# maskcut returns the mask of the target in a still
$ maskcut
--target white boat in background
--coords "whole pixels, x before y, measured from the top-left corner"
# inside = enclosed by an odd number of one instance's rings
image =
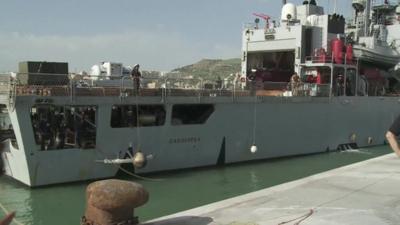
[[[377,1],[357,0],[353,0],[354,18],[347,28],[347,33],[354,42],[354,55],[359,59],[369,63],[375,64],[379,67],[392,68],[400,61],[400,6],[397,4],[390,4],[389,1]]]

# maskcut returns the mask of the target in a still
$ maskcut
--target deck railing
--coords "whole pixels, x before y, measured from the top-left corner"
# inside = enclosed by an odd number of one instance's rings
[[[330,84],[300,83],[293,89],[288,82],[267,82],[247,81],[247,83],[235,82],[232,80],[227,81],[179,78],[145,77],[140,79],[140,87],[138,91],[135,87],[134,82],[129,76],[108,77],[68,74],[29,74],[18,73],[15,78],[9,75],[0,75],[0,94],[9,96],[10,99],[16,96],[68,96],[73,100],[80,96],[94,97],[95,96],[114,96],[122,99],[134,96],[142,96],[159,98],[163,101],[171,97],[194,97],[200,99],[198,100],[219,97],[230,97],[234,99],[251,96],[263,96],[286,97],[299,96],[326,97],[330,96]]]
[[[334,64],[351,65],[357,65],[357,60],[355,59],[347,59],[343,58],[342,61],[342,63],[339,63],[335,62],[333,57],[329,56],[306,56],[305,59],[306,63],[325,63],[329,64],[333,63]]]

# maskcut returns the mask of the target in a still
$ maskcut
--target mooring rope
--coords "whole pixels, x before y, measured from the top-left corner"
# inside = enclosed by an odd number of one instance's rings
[[[131,176],[142,180],[156,182],[165,181],[165,179],[151,178],[144,177],[131,172],[125,169],[121,166],[119,166],[119,169],[128,175],[130,175]]]
[[[282,225],[286,224],[296,221],[298,222],[294,223],[294,225],[301,225],[299,224],[308,218],[314,213],[314,209],[310,209],[310,210],[311,211],[306,214],[294,219],[287,221],[279,223],[278,225]],[[298,220],[300,221],[297,221]]]
[[[10,213],[4,205],[0,202],[0,207],[5,214],[6,215],[8,215]],[[25,225],[19,221],[14,217],[13,220],[14,223],[18,225]]]
[[[120,165],[111,164],[115,167],[119,169],[128,175],[132,176],[132,177],[147,181],[151,181],[156,182],[164,181],[166,179],[151,178],[147,178],[136,174],[129,171],[125,169]],[[98,147],[96,147],[96,151],[97,149],[103,156],[103,157],[107,158],[107,154]],[[131,160],[133,165],[133,159],[132,155],[128,152],[128,154]]]
[[[349,196],[359,192],[363,191],[368,188],[374,185],[375,185],[383,180],[388,179],[386,178],[390,177],[394,175],[391,173],[381,178],[376,181],[365,185],[359,188],[349,192],[345,194],[334,199],[323,202],[311,209],[310,208],[310,212],[300,217],[293,219],[289,221],[279,223],[278,225],[281,225],[296,221],[296,220],[300,220],[298,222],[293,225],[298,225],[302,222],[308,218],[312,215],[313,215],[315,211],[319,208],[323,207],[325,205],[330,204],[334,202],[339,200],[344,199]]]

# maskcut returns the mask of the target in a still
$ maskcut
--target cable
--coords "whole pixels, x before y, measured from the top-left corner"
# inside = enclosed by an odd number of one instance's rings
[[[310,209],[310,212],[302,216],[289,221],[279,223],[278,225],[281,225],[296,221],[296,220],[300,220],[298,222],[293,225],[298,225],[313,214],[317,208],[320,208],[325,205],[330,204],[334,202],[345,198],[349,196],[364,190],[386,179],[391,176],[394,176],[391,174],[388,175],[372,183],[368,184],[365,185],[357,189],[345,194],[342,196],[340,196],[337,198],[323,202],[319,204],[312,209]]]
[[[257,112],[257,93],[255,93],[254,103],[254,107],[253,122],[253,144],[256,145],[256,128]]]
[[[305,220],[311,216],[314,212],[314,210],[312,209],[309,210],[311,211],[306,214],[294,219],[287,221],[279,223],[278,225],[282,225],[287,224],[292,222],[297,221],[297,222],[293,225],[298,225]],[[300,220],[298,221],[296,220]]]
[[[140,149],[140,132],[139,115],[139,110],[138,97],[140,85],[140,79],[137,85],[135,92],[135,97],[136,113],[136,127],[137,133],[136,131],[137,137],[137,149]],[[135,88],[135,83],[134,86]],[[134,82],[136,82],[135,80]]]
[[[136,178],[147,181],[151,181],[156,182],[165,181],[165,179],[149,178],[144,177],[131,172],[125,169],[121,166],[118,166],[119,169],[128,175],[129,175]]]

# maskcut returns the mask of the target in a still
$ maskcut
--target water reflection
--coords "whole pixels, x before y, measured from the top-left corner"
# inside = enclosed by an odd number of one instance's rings
[[[150,201],[143,207],[136,210],[136,214],[140,217],[142,221],[188,209],[236,196],[297,179],[356,162],[364,160],[391,152],[387,146],[382,146],[356,151],[329,153],[308,156],[279,159],[233,165],[221,167],[160,174],[156,176],[165,180],[158,182],[135,180],[128,176],[120,176],[119,179],[131,180],[143,184],[150,194]],[[53,186],[44,188],[30,189],[3,176],[0,180],[0,202],[11,210],[16,210],[18,219],[25,224],[44,225],[66,225],[79,224],[80,218],[84,212],[85,202],[85,190],[88,183]]]
[[[17,211],[17,217],[16,215],[17,220],[25,224],[30,224],[31,221],[34,221],[34,218],[32,216],[32,207],[30,203],[31,193],[28,188],[16,182],[11,180],[12,179],[2,177],[0,180],[0,203],[9,211]],[[0,210],[0,216],[4,216],[4,212]]]
[[[66,224],[79,224],[80,217],[84,211],[85,191],[86,184],[81,183],[77,185],[58,186],[34,189],[30,189],[8,178],[1,177],[0,180],[0,201],[8,210],[17,212],[17,220],[26,225],[30,224],[35,225]],[[4,215],[0,213],[1,217]]]
[[[251,187],[254,191],[261,189],[260,184],[258,183],[260,183],[259,179],[257,175],[257,172],[252,170],[251,172],[250,170],[250,181],[249,183]]]

